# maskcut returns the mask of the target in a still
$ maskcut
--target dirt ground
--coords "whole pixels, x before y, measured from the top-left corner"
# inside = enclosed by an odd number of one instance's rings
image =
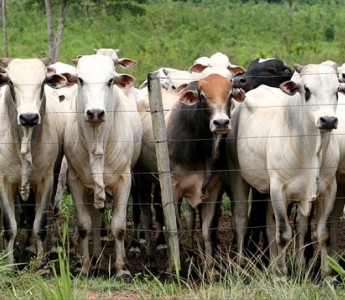
[[[154,265],[153,263],[148,271],[148,265],[145,259],[145,244],[141,244],[141,248],[142,256],[135,258],[128,257],[128,268],[133,276],[140,274],[152,274],[156,276],[164,276],[167,263],[166,251],[156,252]],[[195,254],[200,253],[200,249],[202,249],[202,240],[199,228],[195,235],[195,246],[192,250],[190,246],[189,236],[184,226],[179,232],[180,250],[181,263],[182,269],[181,274],[187,274],[190,266],[187,262],[192,256],[195,262],[196,257],[201,258]],[[229,213],[223,213],[219,223],[219,228],[217,236],[218,240],[220,253],[227,257],[233,257],[236,248],[231,227],[231,218]],[[109,266],[113,265],[114,259],[113,251],[114,244],[109,230],[108,233],[108,240],[103,244],[104,248],[103,257],[95,262],[95,267],[92,274],[94,276],[102,276],[107,277],[112,276],[116,273]],[[345,252],[345,220],[342,220],[340,224],[338,239],[338,248],[340,252]],[[71,272],[77,275],[80,269],[78,255],[74,255],[75,251],[71,251]],[[132,223],[129,219],[126,243],[127,251],[132,237]],[[24,233],[18,236],[18,243],[22,249],[23,248],[24,240]],[[92,250],[92,241],[90,244]],[[72,236],[72,232],[71,230],[70,236]]]

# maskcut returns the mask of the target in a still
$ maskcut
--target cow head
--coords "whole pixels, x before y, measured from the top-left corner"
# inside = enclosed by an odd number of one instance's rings
[[[231,130],[230,113],[233,98],[239,101],[244,101],[244,94],[238,91],[232,89],[232,81],[218,74],[213,74],[201,79],[197,82],[193,82],[185,89],[180,98],[180,101],[187,105],[193,105],[198,103],[198,107],[202,110],[200,113],[204,113],[209,120],[209,127],[211,132],[215,134],[226,134]],[[194,85],[196,89],[191,88]]]
[[[293,69],[282,61],[278,59],[271,58],[267,59],[260,59],[258,58],[251,62],[246,72],[242,74],[238,73],[237,77],[235,76],[233,85],[237,88],[241,88],[247,91],[254,89],[263,84],[273,87],[278,87],[283,82],[291,79],[293,73]]]
[[[0,76],[0,84],[7,84],[9,93],[16,111],[17,111],[17,124],[21,126],[34,126],[41,123],[41,116],[40,112],[42,103],[44,98],[44,85],[46,84],[51,87],[57,89],[65,86],[67,82],[65,77],[51,72],[47,71],[46,66],[50,61],[46,59],[1,59],[2,64],[7,68],[3,70]]]
[[[105,48],[102,48],[98,49],[93,49],[94,53],[98,55],[102,55],[109,56],[113,61],[115,66],[119,65],[123,68],[129,68],[135,65],[136,65],[137,62],[129,58],[119,58],[118,54],[120,51],[119,49]]]
[[[295,63],[295,69],[297,74],[293,76],[293,80],[284,82],[280,86],[281,90],[291,96],[300,93],[299,102],[303,114],[303,118],[309,119],[309,124],[314,124],[319,129],[325,131],[329,131],[337,128],[338,123],[338,119],[336,116],[336,110],[338,98],[338,92],[344,92],[344,85],[338,82],[337,69],[337,65],[323,64],[318,65],[312,64],[304,66]]]
[[[84,115],[84,120],[89,123],[98,124],[105,122],[109,111],[115,111],[116,104],[116,98],[113,97],[114,91],[114,84],[122,88],[132,86],[134,86],[135,80],[131,75],[125,74],[119,74],[114,71],[113,62],[110,57],[102,55],[86,55],[79,58],[77,65],[78,84],[77,109],[83,111]]]

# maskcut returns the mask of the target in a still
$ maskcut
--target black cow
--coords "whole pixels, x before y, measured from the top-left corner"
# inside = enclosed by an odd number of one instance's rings
[[[246,72],[234,78],[233,86],[236,88],[242,88],[246,92],[255,88],[263,84],[273,87],[279,87],[280,83],[281,83],[290,79],[293,73],[293,69],[289,66],[285,64],[282,60],[273,58],[264,59],[258,58],[251,62]]]

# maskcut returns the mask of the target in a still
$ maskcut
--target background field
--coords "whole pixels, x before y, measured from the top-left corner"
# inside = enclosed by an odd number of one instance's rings
[[[65,31],[60,54],[60,61],[70,63],[72,59],[81,54],[91,54],[93,48],[120,48],[122,57],[134,58],[138,63],[136,67],[127,71],[137,78],[138,84],[144,80],[149,72],[163,66],[187,69],[198,56],[209,56],[218,51],[228,54],[232,63],[247,67],[251,60],[258,57],[275,57],[283,59],[287,64],[300,63],[317,63],[330,59],[342,64],[345,60],[345,33],[344,28],[345,8],[345,0],[332,1],[306,0],[294,1],[292,10],[288,9],[288,1],[241,1],[237,0],[223,1],[219,0],[207,1],[158,1],[151,0],[141,6],[145,9],[144,15],[134,16],[127,12],[109,12],[97,6],[86,9],[77,3],[84,1],[70,1]],[[10,57],[38,57],[47,56],[47,28],[43,1],[23,0],[7,0]],[[56,18],[58,17],[58,7],[54,7]]]

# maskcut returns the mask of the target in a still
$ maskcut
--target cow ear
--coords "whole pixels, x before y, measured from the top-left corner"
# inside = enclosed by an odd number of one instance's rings
[[[189,72],[192,72],[201,73],[207,66],[197,63],[198,64],[194,64],[189,68]]]
[[[79,57],[75,59],[72,59],[72,63],[75,65],[77,65],[80,57]]]
[[[51,68],[50,66],[46,68],[47,74],[47,76],[53,76],[51,75],[56,74],[56,69],[52,67]]]
[[[129,68],[137,64],[137,62],[131,59],[127,58],[121,58],[117,60],[116,64],[119,65],[124,68]]]
[[[345,94],[345,83],[340,83],[338,88],[338,92],[342,92],[341,93]]]
[[[65,77],[67,81],[66,87],[70,87],[77,83],[78,81],[78,77],[70,73],[62,73],[61,75]]]
[[[46,80],[46,84],[52,88],[57,89],[61,88],[66,86],[68,82],[66,78],[62,75],[58,74],[53,74],[52,76],[48,76]]]
[[[46,67],[49,66],[50,62],[51,64],[51,59],[48,57],[44,57],[46,58],[40,58],[40,59]]]
[[[188,85],[187,83],[183,83],[179,85],[175,90],[175,92],[181,93]]]
[[[193,105],[198,102],[198,92],[194,90],[187,90],[180,96],[179,101],[187,105]]]
[[[299,73],[301,73],[301,72],[304,67],[303,65],[299,64],[295,63],[297,64],[294,64],[294,66],[295,70]]]
[[[139,87],[139,89],[142,89],[148,86],[148,83],[146,79],[144,82],[143,81]]]
[[[282,83],[281,83],[279,87],[285,93],[291,96],[297,93],[298,92],[300,92],[300,85],[296,83],[293,81],[287,81]]]
[[[244,90],[243,90],[239,88],[235,88],[234,90],[233,88],[232,94],[232,98],[239,102],[243,102],[245,100],[246,96]]]
[[[9,78],[8,77],[6,72],[4,68],[0,67],[0,87],[7,83],[8,83]]]
[[[7,67],[12,60],[12,58],[0,58],[0,63],[3,67]]]
[[[95,48],[93,50],[94,54],[96,54],[98,50],[99,49]]]
[[[242,68],[244,67],[238,66],[231,66],[227,69],[229,69],[231,73],[235,76],[240,75],[246,72],[246,69]]]
[[[113,81],[118,87],[122,88],[126,87],[130,87],[134,86],[135,82],[135,78],[132,76],[128,74],[116,74]]]

